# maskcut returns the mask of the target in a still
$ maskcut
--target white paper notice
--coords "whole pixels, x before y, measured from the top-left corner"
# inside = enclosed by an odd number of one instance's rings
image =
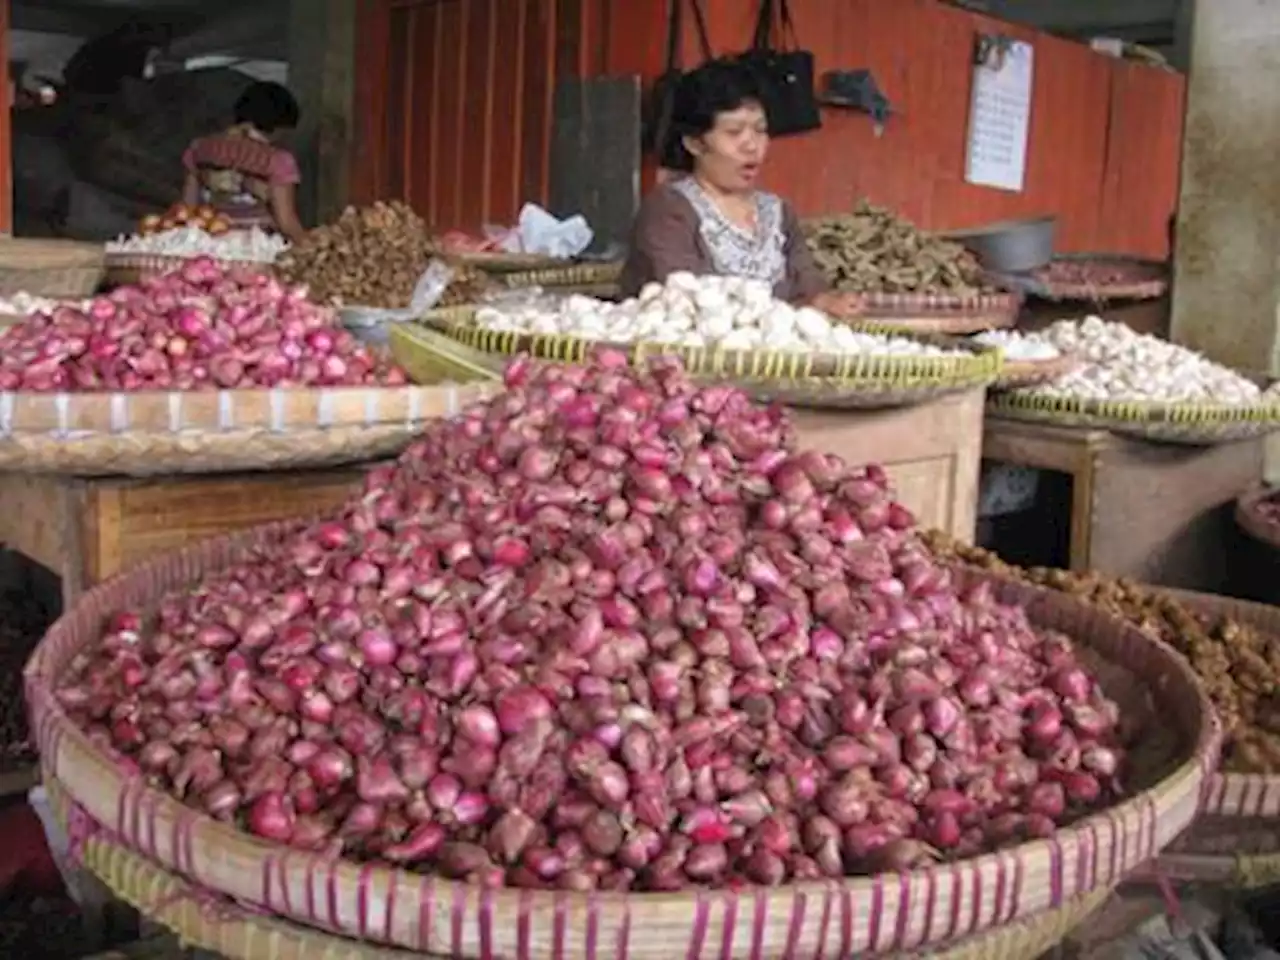
[[[1033,46],[1027,42],[1013,41],[1002,56],[994,56],[990,65],[974,65],[974,70],[966,156],[966,182],[1020,192],[1024,185],[1033,84]]]

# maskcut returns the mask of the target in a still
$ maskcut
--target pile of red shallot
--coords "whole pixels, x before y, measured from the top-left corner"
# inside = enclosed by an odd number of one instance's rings
[[[274,278],[237,267],[225,269],[209,258],[194,258],[174,272],[94,298],[84,309],[69,305],[30,317],[0,333],[0,390],[49,391],[101,391],[225,389],[231,388],[393,385],[407,382],[403,371],[380,360],[336,322],[332,311],[309,302],[304,287],[287,287]]]
[[[1118,710],[1078,660],[1068,637],[1030,627],[1023,610],[996,602],[986,584],[961,594],[915,533],[912,515],[892,500],[881,468],[854,469],[833,455],[795,449],[786,415],[726,386],[695,387],[670,359],[637,373],[616,353],[600,352],[586,368],[513,362],[504,394],[433,426],[392,466],[377,469],[342,515],[309,526],[145,610],[118,611],[105,626],[100,645],[74,659],[58,694],[66,710],[101,745],[187,803],[277,843],[485,884],[588,890],[677,890],[693,885],[768,884],[906,868],[1037,837],[1119,796]]]

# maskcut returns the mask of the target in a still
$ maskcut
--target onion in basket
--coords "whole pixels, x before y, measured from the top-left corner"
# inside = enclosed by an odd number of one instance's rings
[[[238,268],[226,270],[205,257],[187,261],[180,270],[96,297],[81,309],[68,304],[30,317],[0,331],[0,390],[47,391],[88,391],[403,384],[406,379],[403,371],[382,361],[335,321],[333,311],[308,302],[305,288],[286,287],[274,279]]]
[[[695,387],[669,358],[639,372],[606,350],[588,367],[562,367],[517,360],[506,370],[508,392],[433,426],[395,465],[378,468],[346,509],[145,610],[121,610],[108,619],[100,646],[77,655],[58,687],[59,701],[102,747],[191,805],[282,845],[404,865],[480,884],[570,889],[667,890],[742,882],[769,884],[915,866],[1040,836],[1120,796],[1118,712],[1063,635],[1032,628],[1022,610],[996,602],[987,586],[961,591],[919,538],[911,514],[890,497],[885,471],[794,447],[788,416],[725,386]]]

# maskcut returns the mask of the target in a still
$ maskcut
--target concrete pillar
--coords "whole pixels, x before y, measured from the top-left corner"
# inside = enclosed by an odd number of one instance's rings
[[[346,203],[350,146],[353,133],[353,84],[355,73],[355,32],[357,0],[290,0],[289,35],[289,85],[298,99],[303,116],[295,143],[304,181],[297,196],[304,224],[311,226],[334,218]]]
[[[1171,338],[1239,370],[1280,374],[1280,175],[1277,171],[1276,146],[1280,141],[1280,88],[1266,79],[1280,75],[1280,4],[1270,0],[1195,0],[1190,39],[1191,50],[1180,206],[1178,214]],[[1280,442],[1271,442],[1268,451],[1268,477],[1280,476]]]
[[[1200,0],[1195,4],[1184,142],[1181,196],[1177,225],[1176,280],[1171,330],[1174,338],[1236,368],[1276,371],[1278,334],[1277,309],[1280,300],[1280,177],[1277,173],[1276,146],[1280,141],[1280,88],[1266,79],[1280,75],[1280,4],[1270,0]]]

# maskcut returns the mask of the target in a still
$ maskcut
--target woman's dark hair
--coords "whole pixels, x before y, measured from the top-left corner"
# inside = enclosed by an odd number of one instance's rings
[[[269,134],[281,129],[293,128],[298,125],[300,113],[297,101],[287,88],[277,82],[255,82],[248,87],[234,105],[234,118],[236,123],[249,123],[263,133]]]
[[[738,60],[726,57],[709,61],[683,75],[676,85],[673,96],[671,119],[664,158],[676,162],[675,169],[688,170],[693,169],[693,158],[683,146],[683,138],[700,136],[713,128],[718,116],[738,109],[747,104],[762,102],[760,88],[753,72]]]

